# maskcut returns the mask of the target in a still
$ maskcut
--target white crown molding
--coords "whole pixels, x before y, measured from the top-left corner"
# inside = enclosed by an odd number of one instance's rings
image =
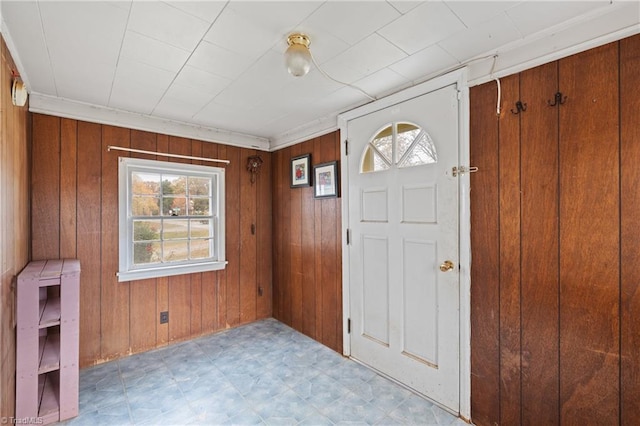
[[[271,141],[270,151],[275,151],[300,143],[307,141],[316,137],[324,135],[338,129],[337,122],[338,112],[313,121],[286,132],[280,134],[272,138]]]
[[[241,147],[257,149],[265,151],[269,150],[269,139],[215,128],[207,127],[140,114],[59,98],[38,93],[31,93],[30,97],[29,110],[34,113],[39,113],[86,121],[164,134]]]

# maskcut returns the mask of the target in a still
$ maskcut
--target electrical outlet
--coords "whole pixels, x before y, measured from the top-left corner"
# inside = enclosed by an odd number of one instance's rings
[[[160,324],[164,324],[169,322],[169,313],[168,311],[164,311],[160,313]]]

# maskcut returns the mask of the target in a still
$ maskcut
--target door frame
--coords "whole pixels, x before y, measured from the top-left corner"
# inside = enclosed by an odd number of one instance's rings
[[[342,225],[342,289],[343,311],[343,355],[350,357],[351,341],[347,323],[350,316],[350,298],[349,249],[346,238],[349,222],[349,174],[346,148],[348,139],[347,128],[349,121],[403,102],[450,85],[455,84],[458,91],[459,101],[458,107],[459,121],[458,131],[459,137],[458,164],[451,164],[451,167],[469,166],[469,90],[467,80],[467,68],[462,68],[399,92],[338,115],[338,124],[340,136]],[[460,395],[459,414],[462,418],[469,420],[471,416],[471,380],[470,361],[471,357],[470,336],[470,295],[471,285],[470,278],[471,256],[470,227],[470,181],[468,172],[458,178],[459,192],[459,247],[460,273],[459,306],[459,329],[460,376],[459,391]],[[357,155],[360,153],[352,152],[349,155]]]

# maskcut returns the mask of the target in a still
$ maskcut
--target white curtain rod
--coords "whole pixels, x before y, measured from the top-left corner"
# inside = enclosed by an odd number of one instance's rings
[[[208,158],[191,156],[175,154],[164,153],[142,150],[113,146],[107,146],[107,151],[115,150],[122,151],[154,155],[167,157],[187,159],[204,161],[222,163],[228,164],[231,162],[228,160],[214,159]]]

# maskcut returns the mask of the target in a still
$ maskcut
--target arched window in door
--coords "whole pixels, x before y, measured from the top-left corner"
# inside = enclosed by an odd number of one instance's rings
[[[426,131],[417,125],[407,122],[395,122],[385,126],[373,136],[363,152],[360,171],[364,173],[382,171],[395,167],[402,168],[437,163],[437,152],[432,139]]]

